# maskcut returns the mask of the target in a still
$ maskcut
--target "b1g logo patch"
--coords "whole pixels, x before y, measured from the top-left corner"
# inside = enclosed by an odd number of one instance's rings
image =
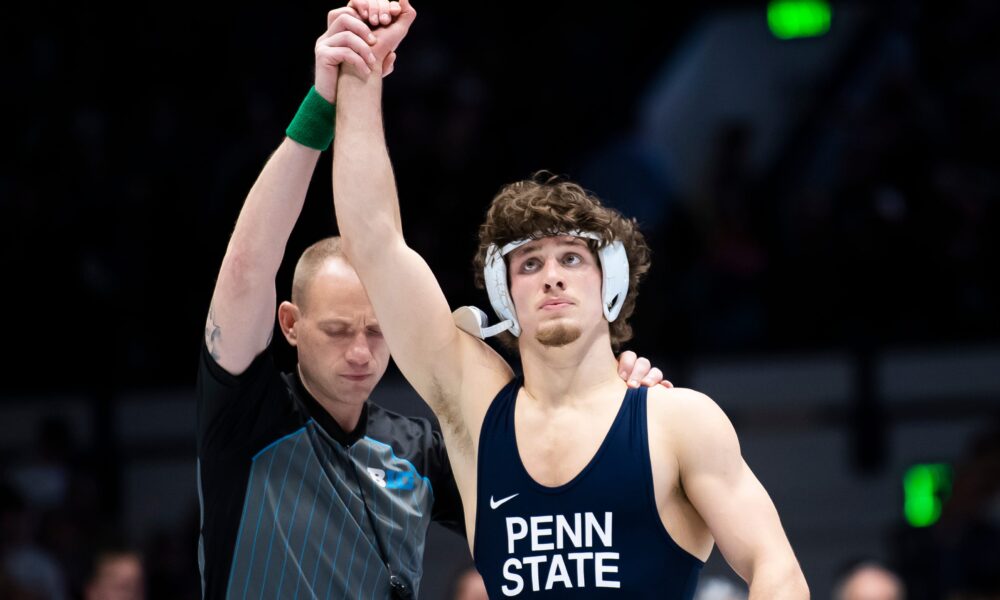
[[[413,472],[407,471],[397,471],[391,470],[387,471],[382,469],[369,467],[367,470],[372,479],[381,487],[388,489],[411,490],[415,488],[415,476]]]

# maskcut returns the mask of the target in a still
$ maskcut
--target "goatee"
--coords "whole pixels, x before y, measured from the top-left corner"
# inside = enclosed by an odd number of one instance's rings
[[[562,323],[555,323],[550,326],[540,328],[536,334],[536,340],[544,346],[553,347],[559,347],[564,346],[573,342],[580,338],[582,332],[579,328],[566,325]]]

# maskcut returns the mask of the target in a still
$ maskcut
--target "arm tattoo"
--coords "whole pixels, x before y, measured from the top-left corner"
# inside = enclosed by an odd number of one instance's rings
[[[216,347],[217,342],[221,336],[221,329],[215,321],[214,310],[214,304],[210,306],[205,328],[205,342],[210,355],[214,360],[218,361],[220,357],[219,353]]]

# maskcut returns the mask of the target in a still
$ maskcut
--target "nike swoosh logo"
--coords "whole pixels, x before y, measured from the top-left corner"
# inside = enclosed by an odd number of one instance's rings
[[[490,507],[495,510],[503,504],[514,498],[520,494],[516,493],[500,500],[494,500],[491,494],[490,501]]]

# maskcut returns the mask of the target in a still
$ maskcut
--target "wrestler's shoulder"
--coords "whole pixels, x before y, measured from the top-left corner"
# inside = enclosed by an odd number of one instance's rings
[[[689,388],[654,386],[647,391],[647,401],[648,410],[653,418],[664,418],[673,423],[681,423],[692,424],[703,420],[709,422],[725,418],[723,411],[713,399],[704,393]]]
[[[647,395],[651,406],[669,407],[670,408],[695,410],[701,407],[716,405],[715,401],[707,395],[694,389],[679,387],[667,387],[658,385],[648,388]]]

